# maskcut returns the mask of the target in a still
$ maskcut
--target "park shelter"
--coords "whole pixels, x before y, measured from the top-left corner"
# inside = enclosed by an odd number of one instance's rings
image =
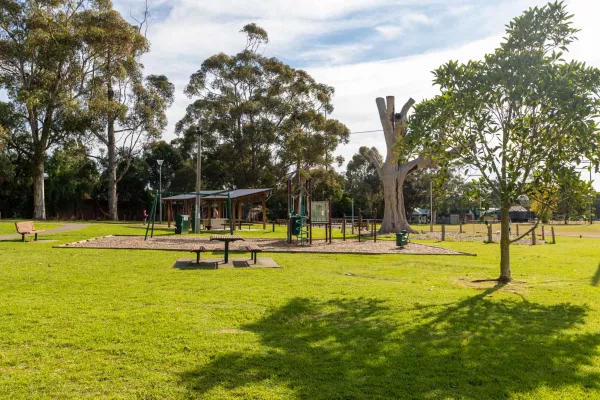
[[[255,189],[215,190],[203,190],[199,192],[202,204],[202,216],[206,215],[210,218],[210,212],[214,209],[218,210],[219,216],[233,220],[235,229],[236,222],[242,221],[242,209],[244,204],[260,204],[262,212],[263,229],[266,229],[266,202],[273,192],[273,188],[257,188]],[[186,193],[162,198],[167,210],[167,219],[169,226],[174,217],[175,213],[182,214],[192,215],[194,209],[197,193]],[[228,215],[227,206],[227,201],[231,201],[231,210],[232,215]]]

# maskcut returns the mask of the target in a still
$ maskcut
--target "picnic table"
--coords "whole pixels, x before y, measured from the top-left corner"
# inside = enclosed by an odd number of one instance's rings
[[[210,241],[220,241],[225,243],[225,250],[224,261],[226,265],[228,262],[229,244],[230,242],[239,241],[239,240],[244,241],[244,240],[241,236],[237,235],[213,235],[210,237]]]

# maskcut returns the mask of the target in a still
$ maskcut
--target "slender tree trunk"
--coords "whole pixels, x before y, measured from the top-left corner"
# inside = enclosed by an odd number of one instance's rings
[[[114,120],[109,118],[109,121],[107,129],[108,147],[108,172],[107,176],[108,182],[109,215],[109,218],[114,221],[118,221],[118,207],[117,184],[117,176],[116,143],[114,129]]]
[[[46,219],[45,199],[45,193],[44,170],[45,168],[44,151],[36,151],[33,177],[34,189],[34,208],[33,219],[44,220]]]
[[[510,254],[510,247],[509,216],[509,207],[503,204],[501,208],[501,234],[500,247],[501,251],[500,266],[500,277],[497,279],[501,282],[506,283],[511,281]]]

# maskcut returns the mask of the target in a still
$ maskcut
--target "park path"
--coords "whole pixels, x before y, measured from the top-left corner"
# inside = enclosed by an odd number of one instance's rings
[[[56,228],[46,230],[43,232],[37,235],[40,236],[59,233],[77,230],[83,229],[89,226],[89,224],[73,223],[69,223]],[[21,235],[17,233],[16,234],[0,235],[0,240],[20,239]]]

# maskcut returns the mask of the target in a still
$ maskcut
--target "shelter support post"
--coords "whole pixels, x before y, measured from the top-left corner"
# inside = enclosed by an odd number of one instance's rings
[[[262,216],[263,226],[263,230],[266,230],[266,222],[267,224],[266,217],[266,193],[263,193],[262,200]],[[241,212],[241,208],[240,206],[240,210]]]

